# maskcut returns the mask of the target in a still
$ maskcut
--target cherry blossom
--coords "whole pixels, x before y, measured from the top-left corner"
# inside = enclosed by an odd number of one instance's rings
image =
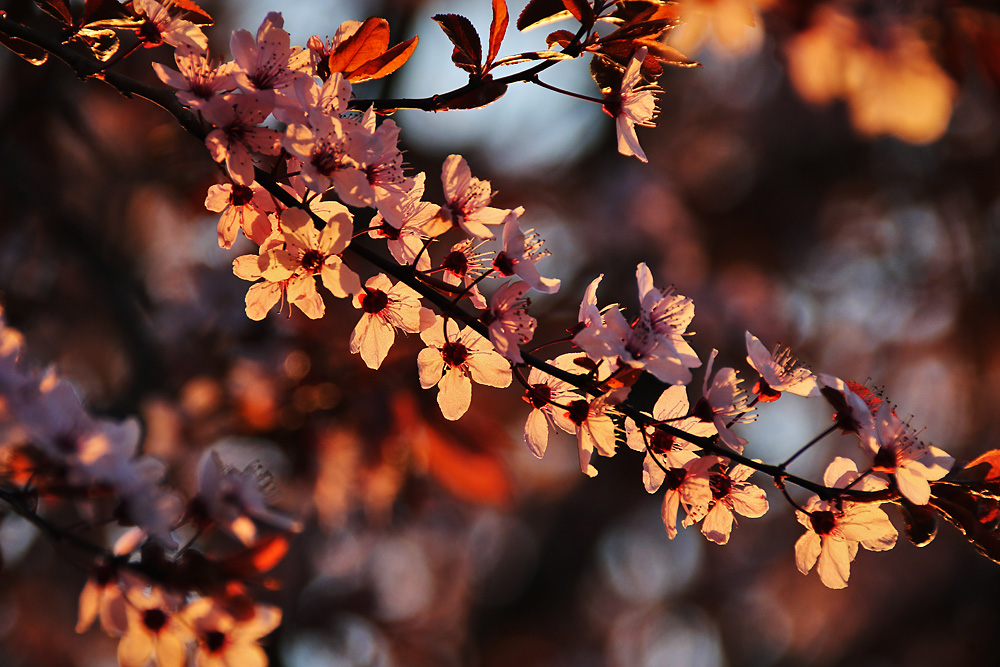
[[[367,146],[373,138],[355,123],[326,115],[312,115],[308,125],[292,124],[287,129],[281,145],[291,154],[302,160],[301,178],[310,189],[321,193],[333,186],[343,202],[352,206],[365,207],[374,205],[376,199],[374,190],[368,180],[363,160],[368,151]]]
[[[319,276],[327,290],[337,297],[342,299],[361,290],[359,277],[344,264],[339,255],[348,245],[352,228],[352,218],[347,208],[336,202],[321,201],[311,205],[311,211],[327,223],[321,232],[317,230],[309,214],[299,208],[282,211],[278,235],[282,242],[281,247],[274,247],[268,253],[268,263],[261,273],[264,279],[273,283],[287,281],[287,294],[290,303],[296,305],[311,319],[322,317],[325,307],[316,287],[315,277]]]
[[[232,73],[233,63],[216,66],[208,59],[207,53],[199,49],[179,48],[173,53],[178,70],[171,69],[157,62],[151,64],[159,79],[167,85],[177,90],[177,98],[183,104],[193,109],[200,109],[218,94],[233,90],[236,85]]]
[[[710,486],[710,469],[721,460],[717,456],[703,456],[688,461],[681,467],[670,468],[665,472],[661,485],[666,489],[661,508],[661,516],[669,539],[675,539],[677,532],[677,515],[682,505],[687,513],[681,525],[688,527],[703,518],[712,500],[712,492]],[[651,494],[658,489],[648,490]]]
[[[531,453],[538,458],[542,458],[547,448],[550,428],[558,428],[570,434],[576,433],[576,425],[570,418],[567,408],[571,402],[580,398],[579,394],[571,384],[552,376],[537,368],[532,368],[527,378],[528,387],[523,398],[532,408],[524,426],[524,439]],[[569,354],[558,357],[552,362],[555,367],[566,370],[575,354]]]
[[[879,407],[876,417],[875,439],[863,440],[861,444],[874,455],[872,470],[892,474],[902,495],[915,505],[926,505],[930,498],[930,481],[939,480],[949,472],[954,462],[953,458],[941,449],[921,442],[908,426],[898,418],[888,403],[883,402]]]
[[[654,493],[663,483],[665,472],[663,468],[680,468],[699,456],[697,447],[691,443],[669,433],[653,424],[647,424],[640,429],[631,418],[625,421],[626,441],[631,449],[647,453],[643,463],[643,480],[646,491]],[[694,436],[708,437],[717,433],[714,424],[689,416],[689,405],[686,386],[676,385],[667,388],[659,397],[653,407],[652,416],[655,422],[664,423]]]
[[[194,664],[198,667],[264,667],[268,664],[266,655],[258,643],[260,639],[274,630],[280,624],[282,615],[280,609],[267,605],[255,605],[248,615],[245,611],[238,617],[212,599],[203,597],[193,601],[180,613],[184,623],[190,627],[196,641]]]
[[[521,231],[518,219],[521,209],[509,212],[504,220],[503,249],[493,261],[493,265],[500,274],[506,277],[516,275],[535,290],[547,294],[555,293],[561,284],[559,279],[542,277],[535,266],[536,262],[549,255],[548,251],[542,250],[542,243],[532,229],[527,234]]]
[[[532,337],[538,321],[527,314],[527,307],[531,302],[523,296],[530,288],[525,282],[517,281],[500,286],[491,298],[489,307],[480,317],[480,321],[488,327],[490,339],[497,351],[508,359],[516,363],[523,363],[519,345],[528,342]]]
[[[254,182],[254,168],[251,152],[274,155],[280,151],[281,134],[274,130],[258,126],[267,118],[273,107],[273,99],[260,93],[250,94],[230,93],[212,98],[201,109],[203,116],[216,127],[207,135],[205,142],[215,162],[225,162],[230,177],[238,184],[249,186]]]
[[[413,186],[410,191],[392,200],[390,205],[387,201],[379,202],[380,210],[372,220],[370,234],[371,238],[383,238],[387,240],[388,248],[394,259],[401,265],[414,265],[417,270],[426,272],[432,265],[429,256],[424,250],[427,237],[424,226],[434,219],[440,209],[439,205],[422,201],[425,185],[425,173],[420,173],[413,180]]]
[[[354,306],[364,311],[350,338],[350,353],[359,353],[369,368],[375,369],[379,368],[395,339],[395,330],[411,333],[417,333],[434,323],[434,315],[432,311],[421,306],[419,294],[401,281],[393,285],[390,279],[382,273],[367,280],[363,289],[355,295]]]
[[[738,464],[733,466],[727,471],[714,471],[710,473],[709,484],[712,495],[712,502],[704,518],[702,525],[702,532],[707,539],[720,545],[728,543],[734,522],[734,513],[751,518],[759,518],[768,511],[768,503],[764,491],[754,485],[745,482],[754,471],[749,466]]]
[[[740,387],[737,372],[732,368],[723,368],[713,375],[713,367],[718,351],[713,349],[705,371],[703,383],[703,396],[698,400],[693,409],[693,415],[705,422],[713,423],[719,434],[720,439],[737,453],[742,452],[745,441],[730,430],[733,424],[752,422],[755,418],[755,414],[748,406],[747,396]]]
[[[208,41],[201,28],[190,22],[172,15],[166,6],[155,0],[133,0],[132,6],[137,13],[146,17],[136,31],[147,47],[155,47],[165,43],[178,48],[187,48],[205,51],[208,47]]]
[[[898,535],[884,511],[876,503],[843,501],[839,503],[822,500],[813,495],[796,515],[797,519],[808,531],[795,543],[796,567],[805,575],[816,565],[821,581],[829,588],[838,589],[846,587],[850,573],[850,565],[857,553],[859,545],[870,551],[884,551],[894,547]],[[855,462],[842,457],[835,457],[824,474],[824,486],[843,489],[849,485],[860,491],[873,491],[884,487],[884,483],[867,476],[856,484],[858,473]]]
[[[486,271],[486,264],[485,259],[491,255],[487,252],[479,252],[479,248],[486,242],[477,242],[471,239],[466,239],[453,245],[450,251],[442,258],[439,268],[443,270],[443,279],[446,284],[465,287],[465,293],[476,308],[483,309],[487,308],[487,303],[478,288],[478,283]]]
[[[786,392],[805,397],[814,397],[819,395],[819,390],[815,376],[795,360],[788,349],[776,346],[773,352],[769,353],[757,337],[746,331],[747,361],[761,376],[752,391],[757,395],[760,402],[768,402],[777,400],[782,392]]]
[[[95,567],[81,592],[78,605],[78,621],[75,629],[78,634],[87,631],[95,619],[99,618],[102,629],[111,636],[121,636],[128,628],[128,618],[126,610],[127,603],[122,586],[136,585],[120,581],[120,577],[129,577],[111,563],[101,560]]]
[[[616,448],[616,428],[611,416],[613,408],[607,402],[605,397],[599,397],[591,401],[579,398],[568,404],[567,417],[574,424],[577,437],[580,467],[582,472],[589,477],[594,477],[599,473],[590,461],[595,450],[602,456],[609,457],[614,456]]]
[[[438,386],[438,403],[444,417],[450,420],[457,420],[467,411],[471,402],[472,381],[491,386],[501,388],[509,386],[512,380],[510,363],[496,352],[489,340],[469,328],[459,328],[459,325],[447,326],[447,321],[435,315],[435,322],[420,334],[427,347],[418,354],[417,361],[421,387],[425,389]]]
[[[118,660],[121,667],[144,667],[155,654],[158,667],[183,667],[185,661],[186,645],[191,639],[191,629],[176,615],[176,606],[170,603],[160,589],[154,588],[145,592],[133,587],[129,592],[127,610],[128,626],[118,645]]]
[[[607,90],[604,99],[604,110],[616,120],[617,143],[619,153],[628,156],[634,155],[643,162],[647,162],[647,158],[638,141],[635,130],[635,124],[651,128],[657,111],[654,92],[655,86],[644,85],[640,70],[647,54],[647,47],[643,46],[636,50],[626,67],[619,90]]]
[[[446,204],[441,210],[438,217],[441,224],[428,227],[428,234],[435,236],[453,226],[461,228],[467,234],[480,238],[494,238],[487,226],[503,223],[510,210],[489,207],[493,196],[490,182],[473,177],[465,159],[459,155],[449,155],[442,168],[442,179]]]
[[[290,67],[290,60],[293,54],[288,33],[283,28],[283,19],[280,13],[269,12],[257,31],[256,39],[246,30],[237,30],[233,32],[230,42],[230,48],[237,66],[233,71],[235,83],[246,93],[265,92],[272,94],[276,105],[282,107],[294,104],[289,94],[289,90],[304,74]]]
[[[260,470],[252,464],[240,472],[225,465],[216,451],[211,450],[203,456],[199,469],[196,502],[200,512],[208,523],[219,527],[247,546],[253,545],[258,537],[254,518],[284,531],[299,532],[303,524],[267,507],[264,488],[262,488]]]
[[[218,224],[218,237],[220,248],[229,249],[236,238],[238,229],[242,229],[247,237],[261,246],[275,230],[275,223],[267,214],[276,212],[276,207],[270,194],[255,182],[250,186],[235,183],[228,183],[210,186],[205,202],[206,209],[222,214]]]

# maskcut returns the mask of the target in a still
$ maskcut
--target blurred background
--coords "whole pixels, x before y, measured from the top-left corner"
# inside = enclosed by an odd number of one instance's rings
[[[572,666],[997,665],[1000,571],[946,524],[933,544],[920,550],[903,540],[887,554],[859,553],[846,591],[831,591],[795,570],[793,546],[803,529],[765,478],[772,510],[761,520],[742,520],[726,548],[709,543],[694,529],[667,540],[658,512],[661,499],[641,487],[641,456],[624,448],[589,480],[579,473],[574,439],[555,435],[544,460],[534,460],[521,441],[526,408],[517,389],[475,388],[471,412],[455,424],[440,418],[433,391],[420,391],[414,367],[419,337],[400,339],[377,374],[347,352],[358,311],[328,297],[324,320],[274,314],[257,324],[243,314],[246,283],[231,275],[232,260],[255,247],[217,248],[215,218],[203,209],[206,189],[223,178],[203,147],[157,108],[79,79],[57,62],[36,69],[4,50],[0,60],[0,294],[8,323],[25,334],[30,359],[73,380],[95,414],[142,417],[145,449],[170,463],[172,484],[190,493],[200,453],[212,446],[235,466],[257,459],[275,475],[278,505],[309,520],[261,598],[283,607],[285,621],[268,643],[272,665]],[[613,122],[599,106],[520,83],[487,109],[430,114],[403,110],[395,114],[410,167],[428,173],[428,200],[440,199],[440,163],[456,151],[498,191],[496,206],[525,206],[524,225],[538,229],[552,253],[541,272],[564,280],[560,293],[531,299],[540,342],[558,337],[574,322],[583,287],[601,272],[600,302],[635,308],[635,264],[648,262],[660,287],[672,284],[696,302],[693,345],[704,360],[717,347],[721,363],[745,370],[744,331],[788,345],[813,369],[881,388],[928,441],[965,460],[1000,445],[1000,197],[1000,17],[988,2],[685,0],[669,42],[704,66],[663,73],[657,127],[638,131],[650,164],[616,154]],[[0,523],[0,664],[50,667],[114,665],[116,641],[96,631],[75,635],[76,600],[89,564],[77,553],[46,541],[15,516]],[[461,86],[466,76],[449,63],[451,47],[430,15],[462,12],[485,34],[490,22],[490,2],[205,2],[218,24],[207,30],[215,53],[228,55],[228,35],[234,27],[254,31],[269,10],[282,10],[293,44],[333,34],[340,22],[376,15],[390,20],[394,43],[419,34],[413,59],[392,77],[357,88],[358,96],[427,96]],[[830,423],[823,403],[785,397],[744,430],[752,456],[778,462]],[[544,73],[546,83],[599,98],[585,62],[571,62]],[[796,472],[817,477],[831,456],[857,453],[850,442],[830,440],[796,463]],[[517,35],[512,24],[501,54],[543,49],[547,27]],[[149,60],[170,58],[164,49],[131,56],[119,70],[155,83]],[[53,26],[26,0],[7,0],[7,15],[43,28]]]

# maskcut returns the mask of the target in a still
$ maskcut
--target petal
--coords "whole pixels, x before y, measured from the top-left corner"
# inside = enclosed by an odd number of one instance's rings
[[[530,413],[526,421],[524,432],[524,438],[529,449],[534,456],[540,459],[544,456],[547,447],[549,434],[549,427],[548,422],[542,410],[538,409],[533,409]]]
[[[452,367],[448,369],[439,383],[438,403],[445,418],[453,421],[458,419],[465,414],[471,404],[472,382],[461,369]]]
[[[251,320],[259,321],[263,319],[274,305],[280,300],[282,292],[280,283],[261,282],[253,285],[248,290],[245,301],[247,315]]]
[[[846,587],[850,574],[850,564],[854,557],[848,542],[829,536],[822,540],[822,547],[817,564],[817,571],[823,584],[832,589],[841,589]]]
[[[153,652],[154,644],[152,636],[146,632],[137,628],[132,628],[123,636],[118,645],[117,652],[118,661],[121,667],[142,667],[147,663]],[[134,623],[141,623],[141,619],[135,618]]]
[[[810,530],[801,536],[797,541],[795,545],[795,555],[796,565],[799,571],[803,574],[807,574],[815,564],[821,552],[822,538],[817,534]]]

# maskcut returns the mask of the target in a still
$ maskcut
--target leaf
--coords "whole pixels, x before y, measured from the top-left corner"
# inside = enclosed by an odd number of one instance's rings
[[[460,68],[476,75],[481,74],[482,51],[480,38],[472,24],[466,17],[454,14],[439,14],[432,17],[442,28],[455,47],[452,56],[452,61]]]
[[[282,535],[275,535],[261,539],[251,547],[227,557],[219,561],[219,567],[227,578],[239,581],[246,581],[272,569],[283,559],[289,548],[288,539]]]
[[[647,46],[648,50],[647,61],[651,55],[656,61],[682,67],[699,67],[700,63],[689,58],[676,49],[661,42],[657,41],[649,41],[643,40],[642,43]]]
[[[445,101],[443,105],[435,110],[462,109],[472,109],[486,106],[503,96],[507,88],[507,84],[500,83],[494,80],[489,80],[480,85],[476,86],[468,92],[449,100]]]
[[[390,34],[388,22],[384,19],[376,17],[372,17],[367,19],[351,36],[340,43],[329,57],[330,72],[351,72],[385,53],[389,43]]]
[[[944,484],[934,484],[928,505],[939,511],[943,517],[953,524],[973,545],[979,553],[1000,565],[1000,535],[997,530],[1000,513],[1000,504],[994,499],[980,497],[961,487]]]
[[[584,27],[588,29],[593,26],[596,20],[596,15],[591,4],[585,0],[561,0],[564,6]]]
[[[532,28],[566,18],[571,16],[560,0],[530,0],[520,14],[516,22],[516,26],[519,31],[525,31]]]
[[[12,36],[0,33],[0,42],[14,53],[26,61],[36,66],[40,66],[46,62],[49,54],[43,49],[31,43]]]
[[[900,503],[905,526],[904,531],[910,542],[919,547],[925,546],[935,539],[937,531],[936,513],[934,509],[925,505],[916,505],[903,498]]]
[[[47,14],[67,25],[73,25],[73,19],[67,0],[35,0],[35,4]]]
[[[418,35],[391,48],[381,55],[369,61],[351,72],[347,77],[350,82],[355,83],[382,78],[397,70],[410,58],[418,43]]]
[[[207,12],[191,0],[172,0],[172,5],[187,12],[185,19],[201,25],[212,25],[215,21]]]
[[[495,62],[493,66],[503,66],[521,64],[527,62],[542,60],[569,60],[574,58],[564,52],[554,51],[539,51],[537,52],[526,52],[505,57]]]
[[[567,30],[558,30],[549,34],[546,38],[546,44],[550,47],[554,44],[558,44],[564,48],[574,39],[575,35],[571,32]]]
[[[987,483],[1000,481],[1000,450],[994,449],[986,452],[967,464],[962,468],[956,467],[954,473],[948,476],[947,480],[965,483]]]
[[[493,15],[490,28],[489,47],[486,64],[487,69],[491,66],[499,52],[500,47],[506,33],[509,22],[509,18],[508,9],[505,0],[493,0]]]
[[[106,62],[119,50],[119,39],[116,32],[109,28],[93,28],[85,27],[80,29],[74,37],[84,42],[98,60],[102,62]]]

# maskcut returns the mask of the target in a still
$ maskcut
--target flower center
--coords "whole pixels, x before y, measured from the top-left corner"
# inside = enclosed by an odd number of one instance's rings
[[[510,276],[514,275],[514,269],[515,261],[505,251],[501,251],[496,257],[493,262],[493,266],[502,274],[505,276]]]
[[[239,207],[245,206],[250,203],[254,195],[253,190],[247,186],[238,184],[234,184],[230,198],[230,202],[232,206]]]
[[[568,416],[577,426],[582,425],[589,415],[589,405],[586,400],[578,399],[569,404]]]
[[[454,250],[445,255],[440,267],[460,277],[464,276],[467,273],[469,266],[468,258],[462,251]]]
[[[301,261],[301,266],[311,273],[315,273],[321,270],[325,260],[325,256],[317,250],[311,249],[302,254]]]
[[[827,535],[831,533],[835,527],[836,523],[835,515],[831,510],[813,512],[810,516],[810,521],[814,531],[819,535]]]
[[[220,651],[226,644],[226,635],[219,631],[210,631],[204,634],[204,644],[210,653],[215,653]]]
[[[713,422],[715,414],[711,405],[705,397],[701,397],[696,403],[692,413],[695,417],[704,422]]]
[[[156,607],[152,609],[148,609],[143,612],[142,619],[145,626],[155,633],[160,631],[166,624],[168,619],[166,613]]]
[[[389,299],[386,293],[380,290],[375,289],[371,289],[361,296],[361,306],[364,311],[371,314],[377,314],[386,308],[389,303]]]
[[[446,363],[453,367],[460,367],[467,362],[469,354],[467,349],[463,344],[449,341],[443,345],[441,352]]]
[[[727,475],[721,474],[713,474],[710,478],[710,486],[714,500],[720,500],[727,497],[731,492],[733,484],[732,480]]]
[[[552,393],[551,388],[545,384],[533,384],[526,392],[524,399],[536,409],[540,409],[549,403]]]

